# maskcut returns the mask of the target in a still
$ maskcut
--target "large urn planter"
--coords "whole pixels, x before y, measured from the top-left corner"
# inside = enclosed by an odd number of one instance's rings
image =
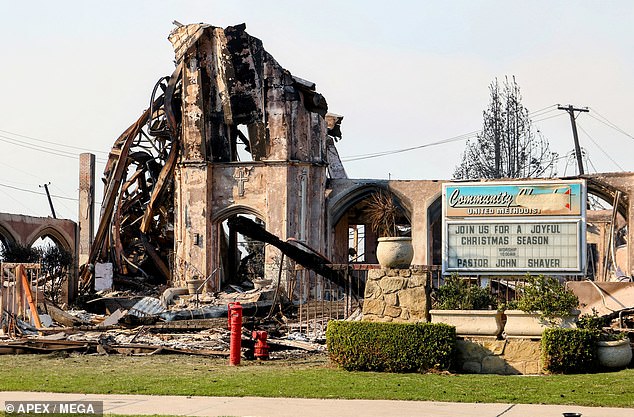
[[[621,339],[623,340],[605,341],[601,341],[597,342],[597,352],[599,364],[604,367],[616,369],[617,368],[622,368],[628,366],[632,359],[632,349],[629,342],[629,339]]]
[[[409,268],[413,258],[414,252],[411,237],[382,237],[378,239],[376,254],[378,261],[382,268],[391,268],[402,269]]]
[[[506,322],[504,329],[505,338],[541,338],[544,330],[550,327],[571,328],[575,328],[577,319],[580,313],[580,310],[574,310],[569,316],[557,318],[551,321],[543,319],[539,313],[528,313],[521,310],[505,310]]]
[[[496,337],[500,335],[504,327],[501,311],[491,310],[436,310],[432,309],[430,312],[432,322],[448,324],[456,327],[456,334],[460,336],[491,337]]]

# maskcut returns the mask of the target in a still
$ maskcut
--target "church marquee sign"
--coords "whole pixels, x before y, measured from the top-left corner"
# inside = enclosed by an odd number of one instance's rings
[[[447,183],[443,185],[443,273],[463,272],[498,275],[533,273],[552,273],[583,274],[585,267],[585,248],[586,186],[583,180],[565,181],[496,182]]]

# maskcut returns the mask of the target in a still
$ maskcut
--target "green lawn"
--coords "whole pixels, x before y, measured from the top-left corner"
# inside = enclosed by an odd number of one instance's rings
[[[242,366],[230,367],[224,359],[179,355],[160,355],[148,357],[106,356],[4,355],[0,357],[0,390],[7,390],[133,394],[283,397],[418,400],[467,402],[493,402],[549,404],[572,404],[590,406],[634,407],[634,368],[618,372],[580,375],[519,376],[432,374],[393,374],[366,372],[347,372],[333,367],[324,356],[284,361],[277,360],[266,362],[244,361]]]

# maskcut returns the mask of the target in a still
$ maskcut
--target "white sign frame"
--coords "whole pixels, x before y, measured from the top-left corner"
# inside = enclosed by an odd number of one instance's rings
[[[495,276],[514,275],[523,275],[527,273],[540,273],[570,275],[585,275],[587,251],[586,244],[586,212],[587,188],[584,180],[554,181],[547,180],[543,181],[491,182],[447,183],[443,184],[442,197],[443,208],[442,265],[442,271],[445,275],[458,272]],[[503,268],[490,266],[495,258],[489,259],[487,267],[449,267],[449,254],[452,249],[448,237],[448,227],[453,224],[478,225],[486,224],[492,226],[502,224],[517,224],[528,225],[541,224],[564,224],[577,223],[577,240],[576,255],[577,263],[575,268],[551,267],[507,267]],[[446,206],[447,202],[446,187],[467,186],[486,186],[493,187],[497,185],[506,186],[510,185],[524,187],[569,184],[581,184],[581,214],[572,216],[556,215],[506,216],[502,217],[498,216],[490,217],[486,216],[446,217]],[[507,247],[519,247],[515,244],[511,245]]]

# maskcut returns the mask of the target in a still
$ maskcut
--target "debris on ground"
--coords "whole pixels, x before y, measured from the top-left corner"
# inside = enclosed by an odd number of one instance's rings
[[[240,303],[243,310],[242,353],[245,358],[252,358],[254,354],[253,330],[267,331],[270,359],[294,358],[324,351],[323,337],[310,339],[296,330],[296,326],[289,318],[293,313],[294,306],[286,298],[278,296],[275,304],[275,289],[270,285],[250,289],[231,284],[225,291],[213,294],[191,294],[184,288],[168,288],[149,296],[141,292],[127,291],[101,291],[95,298],[84,303],[85,309],[64,309],[49,300],[38,300],[39,318],[44,318],[39,327],[32,324],[30,310],[20,309],[15,302],[5,303],[5,313],[0,321],[0,354],[49,353],[62,351],[104,355],[116,354],[133,355],[178,354],[203,355],[224,357],[229,355],[228,305]]]

